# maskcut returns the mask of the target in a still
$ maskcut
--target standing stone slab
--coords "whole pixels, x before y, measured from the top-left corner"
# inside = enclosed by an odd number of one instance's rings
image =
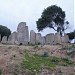
[[[41,44],[44,45],[45,45],[46,41],[45,35],[44,37],[41,37]]]
[[[62,42],[61,37],[59,33],[55,33],[55,40],[54,40],[56,45],[57,43],[61,44],[61,40]]]
[[[41,44],[41,34],[40,33],[36,33],[36,44]]]
[[[62,36],[62,43],[68,43],[69,42],[69,38],[68,35],[64,34],[64,36]]]
[[[27,45],[29,41],[29,35],[28,26],[26,26],[26,22],[20,22],[17,28],[17,40],[19,44],[21,43],[25,45]]]
[[[4,44],[8,43],[7,42],[7,36],[3,36],[1,43]]]
[[[32,29],[30,32],[30,44],[35,44],[36,42],[36,34]]]
[[[8,44],[18,44],[17,37],[17,32],[13,32],[13,34],[12,32],[8,39]]]
[[[54,34],[52,32],[51,34],[47,34],[46,37],[46,44],[54,44]]]

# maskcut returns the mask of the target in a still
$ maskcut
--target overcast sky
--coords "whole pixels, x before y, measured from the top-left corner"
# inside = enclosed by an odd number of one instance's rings
[[[29,30],[35,30],[33,31],[37,32],[36,23],[36,22],[38,19],[39,17],[40,19],[41,14],[45,7],[46,9],[48,6],[55,5],[60,6],[63,10],[64,12],[65,10],[66,16],[66,21],[67,19],[70,23],[70,29],[69,29],[65,32],[70,32],[74,30],[74,0],[0,0],[0,25],[3,25],[8,27],[13,32],[14,30],[15,32],[20,21],[21,22],[26,22],[28,27],[29,27]],[[48,29],[44,29],[41,33],[43,35],[45,35],[49,33],[53,33],[54,31],[54,30],[47,28]]]

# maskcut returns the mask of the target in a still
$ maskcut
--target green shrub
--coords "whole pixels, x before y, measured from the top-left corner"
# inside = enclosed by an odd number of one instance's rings
[[[45,68],[45,67],[49,69],[55,69],[57,65],[58,66],[73,66],[75,62],[72,61],[67,58],[61,58],[52,56],[48,56],[48,53],[46,52],[41,56],[42,55],[34,54],[33,55],[31,54],[26,52],[25,56],[21,64],[22,71],[23,70],[28,70],[32,72],[33,74],[34,72],[34,75],[36,75],[37,72],[38,74],[39,70],[43,69],[41,68]],[[16,72],[17,72],[17,71],[16,70]]]
[[[37,49],[38,49],[38,45],[36,45],[32,48]]]
[[[54,63],[59,63],[59,59],[58,59],[55,57],[53,57],[51,61]]]
[[[41,56],[44,57],[48,57],[48,55],[49,57],[48,52],[43,52],[45,53]]]

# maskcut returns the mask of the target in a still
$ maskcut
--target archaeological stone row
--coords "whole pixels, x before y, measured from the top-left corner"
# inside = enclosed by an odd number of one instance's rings
[[[2,41],[1,38],[1,34],[0,37],[0,42],[4,44],[19,44],[17,45],[21,44],[26,45],[31,44],[35,45],[33,44],[43,44],[41,45],[48,44],[55,44],[60,43],[58,44],[63,43],[68,43],[69,41],[68,35],[65,34],[65,35],[61,37],[59,33],[54,33],[56,34],[51,33],[46,35],[47,36],[43,36],[39,33],[35,33],[32,29],[30,32],[30,40],[29,37],[29,33],[28,26],[26,26],[26,22],[21,22],[18,24],[17,31],[18,32],[15,32],[11,33],[11,34],[8,39],[7,41],[7,36],[3,36]]]

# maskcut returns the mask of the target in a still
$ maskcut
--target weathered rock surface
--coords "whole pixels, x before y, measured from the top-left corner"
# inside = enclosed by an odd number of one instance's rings
[[[61,44],[61,37],[59,33],[55,33],[55,40],[54,41],[56,45],[58,43]]]
[[[8,44],[17,44],[18,43],[17,38],[17,32],[13,32],[13,34],[12,32],[8,39]]]
[[[4,44],[8,43],[7,42],[7,36],[3,36],[1,43]]]
[[[35,44],[36,42],[36,34],[32,29],[30,32],[30,44]]]
[[[51,34],[47,34],[46,37],[46,44],[53,44],[54,42],[54,34],[52,32]]]
[[[68,35],[65,34],[62,38],[62,43],[68,43],[69,41],[69,39]]]
[[[36,44],[41,44],[41,34],[40,33],[36,33]]]
[[[28,26],[26,26],[26,22],[20,22],[17,28],[17,40],[19,44],[21,43],[25,45],[27,45],[29,41],[29,33]]]
[[[45,45],[46,41],[46,38],[45,37],[41,37],[41,44],[44,45]]]

